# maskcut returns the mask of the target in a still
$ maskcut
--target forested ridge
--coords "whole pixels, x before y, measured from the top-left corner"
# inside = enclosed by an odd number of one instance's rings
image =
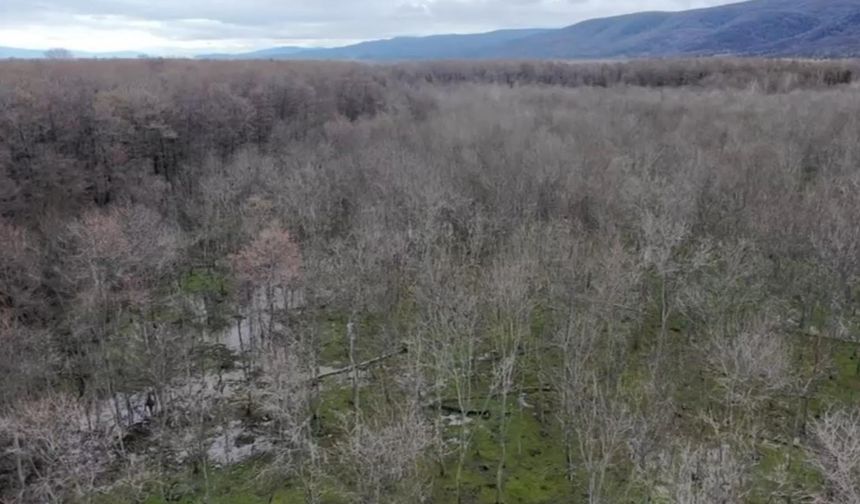
[[[860,273],[860,64],[854,61],[700,59],[601,63],[509,62],[430,62],[379,66],[332,62],[0,61],[0,502],[625,503],[860,503],[860,364],[857,308]]]

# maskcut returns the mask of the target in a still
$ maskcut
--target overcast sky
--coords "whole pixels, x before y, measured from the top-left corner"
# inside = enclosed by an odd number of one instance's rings
[[[241,51],[282,45],[323,46],[343,45],[357,41],[407,35],[480,32],[503,28],[558,27],[569,25],[585,19],[644,10],[676,10],[730,3],[724,0],[0,0],[0,46],[39,49],[61,47],[84,51],[117,51],[130,50],[155,53],[187,53],[203,51]]]

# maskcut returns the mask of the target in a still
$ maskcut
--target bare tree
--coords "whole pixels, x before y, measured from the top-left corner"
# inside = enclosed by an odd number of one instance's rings
[[[831,288],[825,289],[823,302],[831,314],[824,329],[830,338],[858,342],[858,336],[849,329],[856,314],[856,288],[860,273],[860,231],[854,223],[860,216],[860,200],[857,196],[857,191],[860,187],[860,177],[855,175],[822,185],[817,203],[820,207],[813,210],[819,224],[812,228],[811,242],[817,259],[816,265],[821,271],[820,278],[833,283]],[[856,369],[860,374],[860,364]]]
[[[378,420],[362,420],[348,428],[347,436],[334,448],[340,468],[349,475],[350,493],[359,502],[371,504],[405,502],[421,502],[426,498],[425,485],[420,472],[422,457],[435,441],[430,426],[421,418],[416,404],[406,404],[401,410]]]
[[[510,397],[515,391],[518,362],[526,340],[529,336],[529,323],[533,309],[532,288],[534,261],[530,243],[521,243],[516,254],[502,255],[491,268],[487,286],[491,295],[492,304],[489,308],[492,312],[491,319],[497,328],[492,339],[493,358],[494,358],[491,392],[498,398],[499,429],[497,435],[499,446],[499,460],[497,461],[495,482],[496,502],[502,502],[504,493],[504,470],[507,458]]]
[[[469,452],[474,431],[470,424],[469,412],[477,408],[474,404],[474,385],[480,339],[478,330],[479,316],[478,298],[472,291],[477,281],[468,269],[457,265],[455,257],[449,253],[435,250],[426,260],[418,283],[417,299],[422,309],[421,330],[418,335],[420,339],[412,345],[415,357],[426,360],[421,365],[429,370],[431,387],[429,393],[433,394],[438,417],[437,422],[442,422],[441,410],[444,391],[453,388],[459,414],[456,422],[458,429],[457,465],[455,479],[457,497],[459,501],[464,468]],[[420,401],[425,393],[422,389],[417,395]]]
[[[28,401],[19,405],[14,412],[0,418],[0,439],[12,439],[7,453],[15,462],[17,496],[23,502],[43,502],[58,503],[89,496],[98,488],[98,478],[107,468],[112,456],[110,434],[103,430],[88,428],[85,420],[77,415],[78,408],[74,400],[66,396],[56,395],[45,397],[37,401]]]
[[[5,386],[0,391],[0,405],[8,406],[29,398],[36,398],[55,381],[52,372],[58,364],[58,358],[51,346],[50,334],[43,329],[26,325],[17,320],[8,310],[0,310],[0,345],[6,350],[0,354],[0,376],[4,377]]]
[[[40,283],[38,242],[33,235],[25,229],[10,222],[0,219],[0,241],[5,244],[4,253],[0,261],[0,305],[12,311],[13,315],[17,318],[24,317],[28,312],[45,311],[34,295]]]
[[[666,498],[680,504],[702,504],[711,503],[728,504],[743,501],[749,494],[749,463],[744,461],[729,444],[721,444],[717,446],[682,446],[665,462],[664,469],[667,474]]]
[[[270,338],[277,319],[276,315],[285,311],[289,308],[296,284],[300,276],[301,257],[298,246],[287,230],[275,227],[267,227],[254,240],[231,257],[234,271],[242,289],[244,302],[248,303],[252,311],[249,323],[251,332],[248,344],[253,348],[255,339],[254,332],[255,322],[261,338]]]
[[[583,475],[587,479],[589,502],[603,502],[610,498],[605,494],[607,470],[626,454],[626,446],[635,426],[635,416],[622,399],[621,375],[626,371],[620,363],[625,362],[629,344],[627,339],[628,323],[637,319],[635,300],[640,271],[635,257],[625,251],[618,241],[608,240],[583,246],[571,263],[576,277],[563,298],[567,305],[555,342],[560,352],[561,362],[554,381],[559,400],[558,418],[563,431],[567,456],[567,476],[573,482]],[[589,252],[591,246],[596,253],[593,258]]]
[[[178,247],[178,235],[153,212],[137,207],[120,207],[109,210],[95,210],[69,225],[63,238],[67,253],[61,266],[68,288],[75,290],[67,323],[71,326],[71,337],[58,342],[69,367],[77,380],[80,396],[93,405],[106,396],[112,401],[114,419],[121,439],[122,424],[132,424],[135,418],[126,381],[141,376],[124,374],[133,369],[153,379],[151,383],[157,390],[165,387],[171,376],[164,367],[176,362],[171,357],[171,350],[161,336],[174,335],[152,320],[152,291],[163,283],[175,259]],[[120,337],[129,319],[137,322],[139,346]]]
[[[860,412],[843,410],[841,411],[831,411],[813,425],[812,430],[815,442],[813,450],[812,461],[821,472],[826,483],[826,491],[816,497],[816,502],[853,504],[860,503]]]
[[[653,367],[656,371],[662,367],[668,343],[670,318],[678,312],[678,292],[674,289],[680,275],[685,271],[685,266],[681,264],[677,256],[679,249],[690,233],[689,224],[676,215],[645,212],[642,221],[643,245],[643,263],[653,268],[658,280],[659,331],[657,339]]]
[[[632,417],[623,403],[613,392],[604,390],[604,386],[598,383],[596,375],[592,375],[592,386],[574,391],[583,398],[575,400],[566,413],[575,419],[573,428],[577,439],[579,457],[588,480],[588,503],[595,504],[608,501],[605,494],[608,472],[619,456],[626,455],[627,439],[633,426]]]
[[[270,385],[262,393],[262,408],[274,421],[275,434],[279,442],[277,467],[286,474],[295,473],[304,462],[306,457],[318,450],[313,439],[311,422],[313,414],[308,388],[316,366],[306,353],[301,352],[297,344],[290,345],[274,345],[264,354],[262,367],[264,380]]]
[[[738,329],[737,335],[726,335],[713,338],[708,356],[708,360],[714,371],[717,383],[723,391],[728,408],[728,422],[731,427],[736,425],[738,414],[753,415],[748,420],[755,421],[755,412],[762,402],[788,389],[793,383],[791,368],[791,353],[785,338],[778,334],[766,321],[758,320]]]

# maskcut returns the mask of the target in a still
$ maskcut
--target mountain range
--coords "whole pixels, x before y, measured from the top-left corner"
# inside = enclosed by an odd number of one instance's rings
[[[493,52],[496,48],[508,44],[515,44],[520,40],[552,31],[539,29],[525,29],[521,30],[502,30],[479,34],[451,35],[438,35],[423,37],[401,37],[384,40],[370,41],[342,47],[306,49],[292,47],[276,48],[241,54],[228,54],[202,55],[198,57],[213,59],[317,59],[390,61],[395,60],[458,59],[478,58]]]
[[[279,47],[241,54],[208,54],[197,56],[203,59],[301,59],[390,61],[444,59],[605,59],[724,55],[786,57],[860,57],[860,0],[752,0],[740,3],[676,12],[645,12],[590,20],[559,29],[502,30],[479,34],[400,37],[332,48]],[[42,52],[0,48],[0,57],[38,57]]]

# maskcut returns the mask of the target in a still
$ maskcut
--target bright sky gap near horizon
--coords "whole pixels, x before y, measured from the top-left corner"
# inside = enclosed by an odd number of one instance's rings
[[[164,55],[187,55],[208,51],[239,52],[279,46],[325,47],[346,45],[360,41],[395,37],[456,33],[476,33],[509,28],[551,28],[567,26],[588,19],[649,10],[679,10],[733,3],[725,0],[367,0],[242,0],[27,0],[1,0],[0,5],[0,46],[36,49],[59,47],[88,52],[135,51]]]

